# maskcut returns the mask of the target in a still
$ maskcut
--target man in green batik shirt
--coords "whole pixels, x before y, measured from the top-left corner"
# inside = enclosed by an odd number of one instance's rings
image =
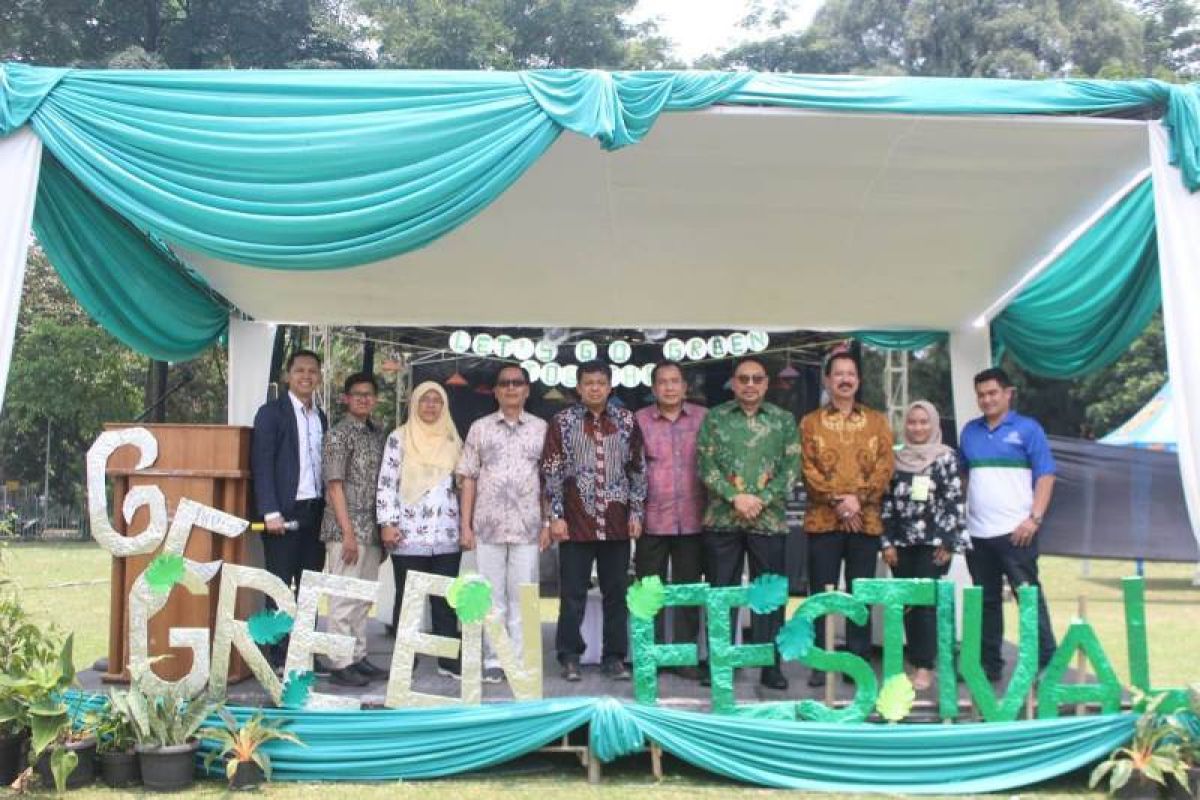
[[[740,359],[735,366],[732,384],[735,399],[713,408],[707,415],[698,435],[697,449],[700,478],[708,490],[704,538],[707,577],[714,586],[741,585],[746,557],[751,581],[764,573],[785,574],[786,504],[799,470],[800,446],[794,417],[786,410],[765,401],[768,377],[764,362],[752,356]],[[783,621],[783,608],[766,615],[752,614],[751,636],[754,643],[773,643]],[[759,682],[771,689],[786,690],[789,684],[779,669],[778,655],[775,665],[763,668]]]

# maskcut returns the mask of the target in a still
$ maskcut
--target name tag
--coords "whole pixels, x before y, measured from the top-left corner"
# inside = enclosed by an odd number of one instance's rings
[[[918,475],[913,478],[911,489],[911,499],[916,502],[924,502],[928,501],[931,488],[933,484],[930,476],[924,475]]]

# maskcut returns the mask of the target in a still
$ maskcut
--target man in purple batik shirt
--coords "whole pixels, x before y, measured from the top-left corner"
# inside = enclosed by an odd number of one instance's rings
[[[704,553],[701,534],[706,495],[697,470],[696,438],[708,409],[685,401],[686,385],[681,366],[673,361],[662,361],[651,372],[655,404],[638,411],[635,416],[642,433],[647,465],[648,485],[643,536],[636,543],[635,568],[638,579],[655,574],[672,583],[692,583],[701,581]],[[696,607],[674,608],[674,643],[697,642],[699,615]],[[677,671],[682,677],[699,680],[702,673],[695,667],[680,667]]]

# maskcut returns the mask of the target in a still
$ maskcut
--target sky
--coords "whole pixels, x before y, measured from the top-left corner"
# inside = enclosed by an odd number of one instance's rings
[[[747,0],[640,0],[635,10],[628,18],[632,23],[658,16],[660,32],[675,43],[675,53],[689,63],[702,55],[727,49],[746,39],[761,38],[753,32],[740,29],[737,24],[747,11]],[[785,31],[795,30],[807,26],[822,0],[795,0],[792,17]]]

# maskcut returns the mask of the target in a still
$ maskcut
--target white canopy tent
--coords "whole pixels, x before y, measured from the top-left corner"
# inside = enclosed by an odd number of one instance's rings
[[[255,319],[322,324],[473,324],[688,328],[739,327],[838,330],[869,328],[959,329],[974,322],[1076,228],[1148,168],[1144,122],[1094,118],[1000,117],[935,117],[850,114],[764,108],[715,107],[695,113],[664,115],[641,144],[611,153],[578,136],[564,136],[511,188],[469,223],[418,251],[338,273],[268,271],[186,254],[215,289]]]
[[[509,189],[468,223],[424,247],[390,259],[335,272],[274,270],[232,263],[176,247],[176,252],[241,312],[230,327],[230,422],[247,424],[264,393],[274,323],[406,325],[576,325],[610,327],[817,329],[927,329],[949,330],[956,415],[963,420],[975,413],[970,376],[991,362],[987,323],[1026,281],[1150,170],[1153,175],[1169,358],[1179,400],[1180,459],[1194,528],[1200,532],[1200,431],[1183,413],[1200,397],[1200,319],[1190,312],[1200,301],[1200,198],[1187,192],[1166,156],[1167,136],[1159,122],[1068,116],[922,116],[715,105],[692,113],[664,114],[640,145],[608,153],[581,136],[565,135]],[[5,314],[0,333],[13,331],[25,247],[9,244],[28,231],[41,147],[36,137],[24,129],[0,140],[0,170],[8,188],[0,202],[9,231],[1,251]]]
[[[765,108],[716,107],[690,114],[665,115],[640,146],[608,153],[582,137],[564,136],[519,182],[468,224],[416,252],[337,273],[272,271],[218,260],[177,248],[216,290],[258,321],[322,324],[547,326],[806,329],[921,328],[951,330],[957,417],[975,415],[971,376],[990,362],[986,321],[1044,263],[1148,171],[1146,122],[1098,118],[1014,116],[937,117],[853,114]],[[231,420],[249,421],[267,376],[260,333],[257,359],[241,359],[230,380],[255,383],[240,406],[231,402]],[[252,334],[245,322],[230,333],[235,352]]]

